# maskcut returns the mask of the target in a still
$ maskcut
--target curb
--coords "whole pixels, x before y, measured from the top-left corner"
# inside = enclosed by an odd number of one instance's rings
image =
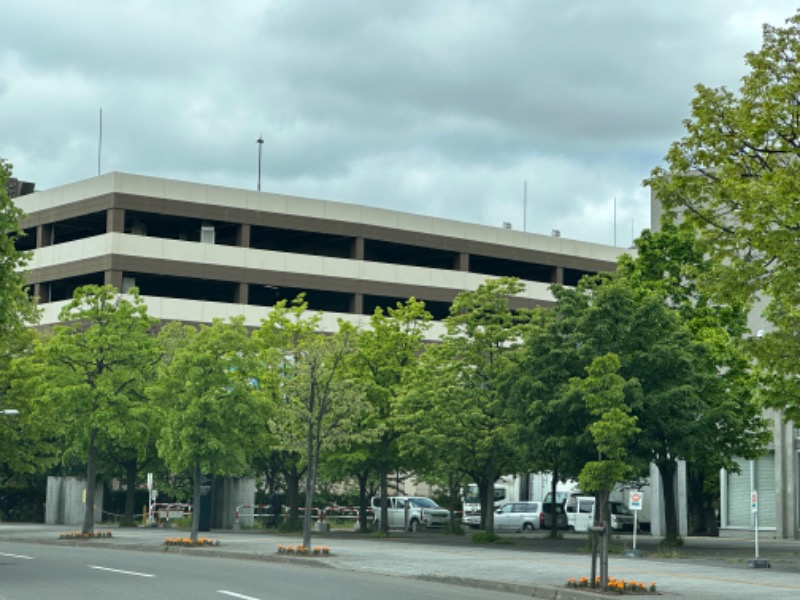
[[[545,600],[583,600],[603,598],[609,597],[601,593],[553,587],[506,583],[451,576],[415,576],[414,579],[480,589],[496,592],[503,592],[529,596]]]

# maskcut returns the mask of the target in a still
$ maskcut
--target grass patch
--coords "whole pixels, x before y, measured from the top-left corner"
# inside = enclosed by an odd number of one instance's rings
[[[486,532],[482,532],[473,533],[471,537],[472,543],[479,544],[511,544],[512,542],[493,533]]]
[[[681,558],[683,555],[681,551],[684,545],[682,538],[679,537],[674,539],[664,538],[659,544],[659,550],[657,555],[662,558]]]
[[[609,554],[622,554],[625,549],[624,545],[621,541],[611,538],[609,541],[608,550]],[[592,549],[592,534],[588,533],[583,545],[579,546],[577,551],[591,553]],[[602,540],[598,540],[598,553],[600,549],[600,544],[602,544]]]
[[[377,530],[374,530],[369,533],[370,537],[377,538],[387,538],[391,537],[391,533],[381,531],[380,529],[375,529]]]

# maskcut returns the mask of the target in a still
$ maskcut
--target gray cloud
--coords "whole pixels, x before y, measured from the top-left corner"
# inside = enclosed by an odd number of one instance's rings
[[[104,108],[102,171],[118,170],[254,189],[257,169],[257,136],[265,135],[263,189],[394,208],[500,226],[504,222],[544,234],[559,228],[566,237],[611,244],[614,239],[614,201],[617,205],[617,244],[628,245],[632,234],[649,223],[649,194],[640,184],[681,132],[695,83],[736,87],[745,70],[743,54],[760,47],[762,23],[780,24],[796,10],[790,1],[704,0],[661,3],[632,0],[444,0],[311,2],[306,0],[128,2],[12,0],[4,12],[4,34],[0,41],[0,155],[13,161],[16,174],[44,189],[97,174],[98,108]],[[528,181],[528,214],[523,216],[523,181]]]

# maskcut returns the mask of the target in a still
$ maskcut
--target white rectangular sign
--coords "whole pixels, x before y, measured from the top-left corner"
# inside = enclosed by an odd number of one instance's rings
[[[628,508],[632,511],[638,511],[642,509],[643,495],[641,491],[635,490],[629,491],[629,503]]]

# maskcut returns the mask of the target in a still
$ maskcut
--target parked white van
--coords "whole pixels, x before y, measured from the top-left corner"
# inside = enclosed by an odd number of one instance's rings
[[[569,530],[579,532],[588,531],[594,522],[595,498],[592,496],[582,496],[572,495],[566,499],[564,506],[567,515],[568,527]]]
[[[595,498],[590,496],[580,496],[574,495],[567,499],[564,506],[567,514],[568,527],[572,531],[588,531],[595,521]],[[634,516],[622,502],[609,502],[610,510],[610,525],[612,530],[621,531],[633,531]]]

